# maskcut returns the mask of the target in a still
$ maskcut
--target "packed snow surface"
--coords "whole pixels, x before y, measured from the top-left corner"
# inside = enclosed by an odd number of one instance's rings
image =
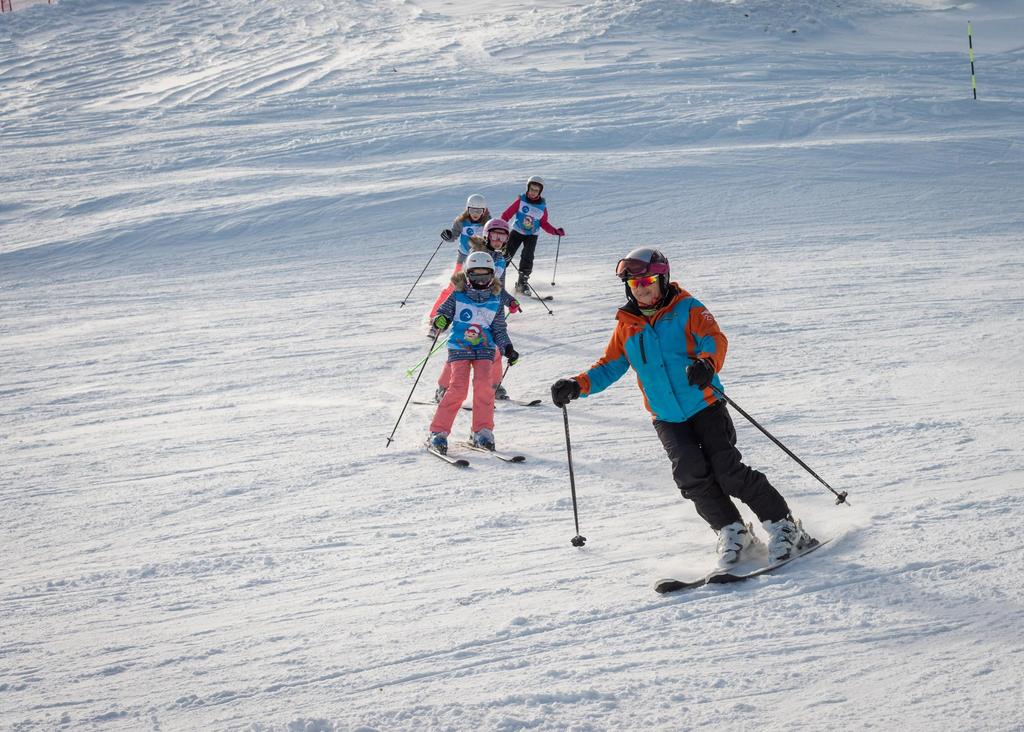
[[[0,18],[0,728],[16,730],[340,730],[1021,729],[1024,704],[1024,381],[1024,144],[1024,6],[1011,0],[959,4],[936,0],[611,0],[476,4],[467,0],[68,0],[18,7]],[[632,376],[568,409],[583,548],[576,548],[562,413],[547,400],[551,382],[586,369],[602,352],[623,297],[614,262],[636,245],[656,245],[671,257],[673,277],[711,309],[731,341],[722,378],[731,397],[852,501],[845,506],[734,411],[745,461],[767,473],[811,532],[834,541],[809,558],[747,583],[658,597],[652,581],[709,568],[716,538],[679,495]],[[425,313],[450,274],[456,249],[437,238],[475,191],[501,212],[535,173],[544,176],[551,221],[566,237],[541,236],[533,283],[554,301],[527,300],[508,328],[522,358],[505,380],[513,397],[545,399],[539,408],[498,405],[497,447],[528,456],[519,466],[467,451],[470,469],[451,468],[422,450],[432,407],[404,404],[415,382],[405,372],[426,354]],[[429,360],[413,398],[429,400],[442,363]],[[979,99],[971,96],[967,23],[972,22]],[[452,441],[470,431],[463,411]]]

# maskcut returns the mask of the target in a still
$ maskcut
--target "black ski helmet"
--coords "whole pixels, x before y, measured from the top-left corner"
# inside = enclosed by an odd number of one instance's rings
[[[623,281],[627,297],[630,302],[635,302],[635,298],[630,287],[626,282],[629,278],[652,275],[658,276],[659,287],[663,295],[667,295],[669,290],[670,268],[668,258],[660,250],[650,247],[640,247],[629,252],[623,259],[619,260],[616,269],[616,275]]]

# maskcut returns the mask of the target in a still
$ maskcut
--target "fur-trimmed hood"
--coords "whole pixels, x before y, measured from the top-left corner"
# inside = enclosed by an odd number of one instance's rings
[[[455,290],[460,292],[479,293],[484,291],[469,289],[466,275],[464,271],[459,271],[450,278]],[[492,282],[490,293],[494,295],[499,295],[503,289],[499,278],[495,277]]]

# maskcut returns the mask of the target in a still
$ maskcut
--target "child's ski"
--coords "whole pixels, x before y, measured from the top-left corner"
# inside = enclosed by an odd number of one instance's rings
[[[477,446],[469,442],[460,444],[468,449],[490,454],[499,459],[511,463],[521,463],[526,461],[526,457],[522,455],[512,455]]]
[[[495,405],[506,403],[524,407],[534,407],[538,406],[542,403],[542,399],[527,400],[506,399],[502,400],[496,400]],[[467,403],[462,406],[462,409],[468,411],[472,411],[472,403]]]
[[[528,297],[541,301],[553,301],[553,295],[545,295],[543,296],[538,293],[529,292],[531,293],[524,293]]]
[[[469,461],[461,458],[455,458],[439,451],[432,447],[427,447],[428,452],[443,460],[448,463],[457,467],[469,467]]]

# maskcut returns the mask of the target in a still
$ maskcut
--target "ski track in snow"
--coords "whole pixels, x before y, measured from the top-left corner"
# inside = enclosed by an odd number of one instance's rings
[[[1019,729],[1022,699],[1021,436],[1024,420],[1020,179],[1024,13],[1011,1],[964,9],[936,1],[812,3],[801,0],[558,2],[535,8],[500,0],[485,15],[464,0],[302,2],[64,0],[0,15],[0,610],[0,726],[12,729],[562,730],[791,728]],[[609,271],[628,248],[654,242],[672,257],[674,277],[710,307],[731,340],[723,380],[730,395],[853,502],[836,509],[828,492],[734,412],[745,460],[768,473],[812,532],[837,539],[810,558],[745,584],[659,597],[650,588],[657,577],[703,571],[712,561],[714,536],[680,499],[631,377],[569,409],[584,548],[575,550],[561,416],[546,400],[549,383],[586,367],[602,352],[622,290]],[[512,466],[466,450],[471,467],[460,473],[421,452],[431,407],[410,405],[390,449],[384,443],[413,384],[403,371],[426,353],[423,314],[449,276],[453,249],[443,246],[405,308],[398,305],[469,192],[481,191],[500,212],[533,172],[546,176],[552,223],[566,227],[553,288],[554,240],[542,236],[533,283],[556,298],[509,319],[521,360],[505,381],[513,396],[546,399],[538,409],[497,406],[498,448],[529,456]],[[974,20],[981,99],[970,101],[964,30]],[[435,356],[416,390],[425,399],[441,367]],[[453,437],[470,430],[462,412]]]

